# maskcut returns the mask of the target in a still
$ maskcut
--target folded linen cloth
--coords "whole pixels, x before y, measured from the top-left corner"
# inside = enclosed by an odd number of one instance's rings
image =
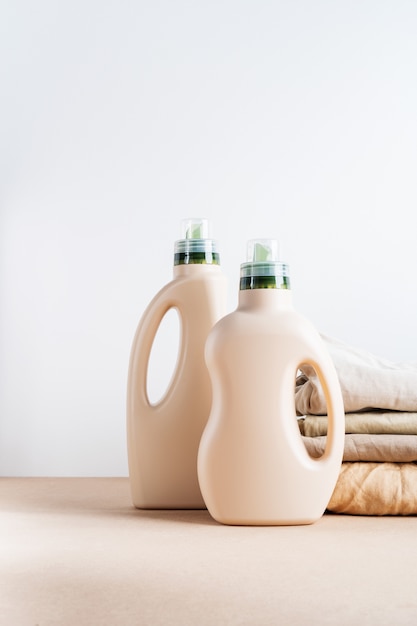
[[[348,462],[342,464],[339,477],[327,508],[329,512],[357,515],[417,515],[417,464],[411,463],[376,463]]]
[[[396,435],[352,434],[346,434],[345,439],[343,458],[343,462],[389,462],[398,463],[403,462],[417,462],[417,435]],[[309,454],[314,458],[318,458],[324,453],[327,437],[323,436],[317,437],[301,437]],[[417,491],[417,483],[415,488]]]
[[[374,411],[357,413],[349,413],[345,414],[345,433],[377,434],[417,435],[417,412],[378,411]],[[328,419],[327,415],[307,415],[298,419],[298,423],[301,434],[311,437],[323,436],[327,434]]]
[[[394,363],[386,359],[380,358],[364,350],[358,349],[325,335],[321,335],[325,345],[333,361],[339,379],[346,413],[359,411],[372,408],[399,411],[417,411],[417,363]],[[302,364],[299,368],[301,374],[297,376],[295,394],[295,407],[298,415],[322,415],[327,413],[326,403],[322,388],[314,368],[309,365]]]

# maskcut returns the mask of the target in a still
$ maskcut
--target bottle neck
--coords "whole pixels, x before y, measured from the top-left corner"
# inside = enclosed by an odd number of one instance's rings
[[[220,265],[220,258],[219,253],[208,248],[203,250],[193,251],[174,251],[174,265],[188,265],[197,264]]]
[[[178,265],[173,265],[173,274],[174,278],[187,276],[190,277],[205,275],[215,275],[221,273],[221,269],[220,265],[216,264],[182,264]]]
[[[245,289],[239,291],[238,302],[238,307],[241,309],[293,309],[292,298],[292,293],[290,289]]]

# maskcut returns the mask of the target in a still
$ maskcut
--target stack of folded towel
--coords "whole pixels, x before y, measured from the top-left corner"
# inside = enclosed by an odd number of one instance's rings
[[[327,509],[331,512],[364,515],[404,515],[417,514],[417,363],[394,363],[326,336],[322,336],[336,369],[341,387],[345,411],[345,446],[342,466],[338,481]],[[325,448],[327,429],[326,400],[315,370],[310,365],[302,365],[296,383],[295,400],[301,434],[310,456],[320,457]]]

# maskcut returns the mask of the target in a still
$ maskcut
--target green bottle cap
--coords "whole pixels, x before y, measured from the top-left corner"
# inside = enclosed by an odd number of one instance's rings
[[[213,264],[218,265],[220,261],[217,242],[210,237],[210,223],[208,219],[204,218],[187,218],[182,220],[181,225],[181,238],[175,242],[174,249],[174,265],[199,264]]]
[[[289,270],[288,265],[279,261],[279,244],[278,240],[272,239],[253,239],[248,241],[247,246],[247,261],[240,266],[240,290],[255,289],[290,289]]]

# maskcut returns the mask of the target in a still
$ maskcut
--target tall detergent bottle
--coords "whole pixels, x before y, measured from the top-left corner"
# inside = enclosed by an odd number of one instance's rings
[[[212,396],[210,379],[204,357],[205,342],[212,327],[226,312],[226,280],[221,270],[217,242],[208,237],[210,224],[207,219],[193,218],[182,221],[182,238],[175,242],[173,280],[160,290],[149,304],[140,321],[132,344],[128,375],[127,404],[127,436],[129,473],[132,501],[137,508],[205,508],[197,477],[197,457],[199,442],[210,412]],[[163,397],[155,405],[150,402],[147,389],[148,366],[152,347],[162,319],[170,309],[176,309],[180,320],[180,343],[177,362],[171,381]]]
[[[198,456],[198,474],[201,490],[209,512],[220,523],[241,525],[289,525],[313,523],[322,516],[330,499],[340,471],[344,445],[344,407],[338,379],[333,363],[318,333],[310,322],[293,309],[288,266],[278,261],[278,242],[274,240],[250,240],[248,244],[248,262],[241,264],[239,298],[236,310],[223,317],[210,332],[206,345],[206,359],[212,381],[213,395],[212,409],[201,439]],[[329,419],[326,449],[319,459],[311,459],[302,441],[295,411],[295,380],[300,364],[310,364],[316,370],[325,395]]]

